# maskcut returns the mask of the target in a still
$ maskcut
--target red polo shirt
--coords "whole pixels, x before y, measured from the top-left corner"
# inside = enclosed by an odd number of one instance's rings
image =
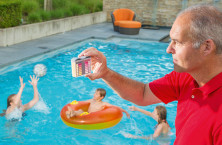
[[[165,103],[168,103],[174,101],[178,101],[176,119],[175,123],[176,129],[176,138],[174,144],[177,145],[222,145],[222,73],[219,74],[212,79],[203,86],[199,88],[195,80],[187,73],[178,73],[174,71],[161,78],[150,83],[149,86],[153,93],[161,100]]]

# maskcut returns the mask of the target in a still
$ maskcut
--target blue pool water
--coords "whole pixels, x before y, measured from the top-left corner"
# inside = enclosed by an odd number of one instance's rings
[[[88,40],[77,44],[75,44],[56,51],[21,62],[7,67],[0,70],[0,110],[6,109],[6,101],[8,96],[13,93],[17,93],[20,87],[19,76],[23,77],[26,84],[22,96],[23,105],[28,102],[33,98],[33,87],[28,83],[29,75],[33,75],[33,69],[35,65],[40,63],[47,66],[47,74],[39,80],[38,87],[41,98],[37,105],[33,108],[27,111],[21,121],[13,122],[7,121],[4,116],[0,118],[0,144],[6,145],[21,144],[62,145],[74,144],[79,145],[85,144],[92,145],[126,145],[163,144],[162,141],[124,138],[124,134],[130,133],[136,135],[140,135],[144,136],[153,134],[156,123],[152,118],[138,112],[132,112],[127,108],[134,104],[122,99],[100,79],[92,81],[85,77],[73,78],[71,72],[71,59],[78,56],[80,52],[89,47],[94,47],[102,51],[107,58],[107,65],[112,69],[126,76],[142,82],[146,83],[163,76],[173,70],[173,65],[171,56],[165,52],[168,44],[164,43],[128,40],[109,41],[93,40]],[[120,123],[111,128],[100,130],[80,130],[69,127],[64,124],[60,117],[60,112],[63,106],[74,100],[84,100],[91,99],[96,88],[103,88],[107,90],[107,95],[104,100],[109,103],[121,107],[130,113],[131,117],[129,120],[124,113],[124,115]],[[168,122],[172,129],[169,139],[164,140],[165,144],[173,144],[175,137],[175,121],[177,102],[173,102],[166,105],[161,103],[161,105],[166,106],[168,113]],[[140,108],[152,111],[159,104],[141,107]]]

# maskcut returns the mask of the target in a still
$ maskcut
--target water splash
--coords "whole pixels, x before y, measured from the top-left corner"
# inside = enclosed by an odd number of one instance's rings
[[[49,114],[50,113],[50,109],[46,104],[44,100],[42,98],[40,94],[39,95],[39,100],[35,105],[33,108],[35,111],[40,112],[45,114]]]
[[[130,117],[130,122],[128,126],[127,124],[128,128],[124,130],[122,130],[120,131],[115,134],[116,135],[120,134],[124,136],[125,138],[129,138],[129,134],[131,134],[128,132],[133,132],[133,134],[138,135],[142,135],[143,133],[137,126],[137,124],[135,120],[131,118]]]
[[[5,115],[6,119],[10,121],[16,121],[14,120],[18,121],[22,121],[21,120],[23,116],[21,115],[23,114],[22,110],[16,107],[11,113]]]

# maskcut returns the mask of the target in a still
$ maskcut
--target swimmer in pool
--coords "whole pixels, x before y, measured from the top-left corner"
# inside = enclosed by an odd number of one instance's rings
[[[22,116],[22,113],[31,108],[39,101],[39,99],[37,85],[39,78],[33,75],[34,76],[30,76],[31,81],[28,82],[33,86],[34,92],[34,96],[32,100],[26,104],[22,105],[21,97],[23,90],[25,86],[25,83],[23,83],[23,78],[19,77],[20,81],[20,88],[18,93],[16,94],[12,94],[8,96],[7,101],[7,109],[1,113],[1,116],[5,116],[7,119],[11,119],[14,115],[14,117]]]
[[[156,138],[160,136],[160,135],[165,136],[167,136],[170,130],[170,127],[166,120],[167,115],[167,111],[165,107],[160,105],[158,107],[157,105],[153,112],[151,112],[138,108],[134,106],[130,106],[129,109],[132,111],[138,111],[142,113],[151,117],[158,122],[156,126],[154,127],[156,128],[154,134],[153,133],[152,138]],[[149,139],[152,137],[148,136],[135,136],[131,134],[128,134],[124,136],[128,138],[132,138],[136,139],[138,138],[145,139]]]
[[[99,88],[97,89],[96,90],[94,94],[94,98],[86,101],[86,102],[90,102],[90,105],[88,109],[88,113],[90,113],[102,110],[105,106],[114,106],[110,104],[102,101],[106,94],[106,93],[105,89]],[[81,115],[81,114],[85,112],[84,111],[80,109],[76,111],[71,109],[72,108],[68,107],[68,111],[66,111],[66,114],[67,118],[68,118]],[[129,113],[125,110],[119,107],[118,107],[121,111],[125,113],[128,118],[130,118],[130,117]]]

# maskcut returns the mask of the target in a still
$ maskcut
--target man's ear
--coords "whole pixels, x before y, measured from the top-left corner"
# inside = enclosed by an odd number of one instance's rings
[[[202,50],[203,48],[203,53],[205,56],[211,54],[211,53],[216,51],[216,46],[213,40],[211,39],[206,40],[204,43],[203,43],[201,47],[203,47]]]

